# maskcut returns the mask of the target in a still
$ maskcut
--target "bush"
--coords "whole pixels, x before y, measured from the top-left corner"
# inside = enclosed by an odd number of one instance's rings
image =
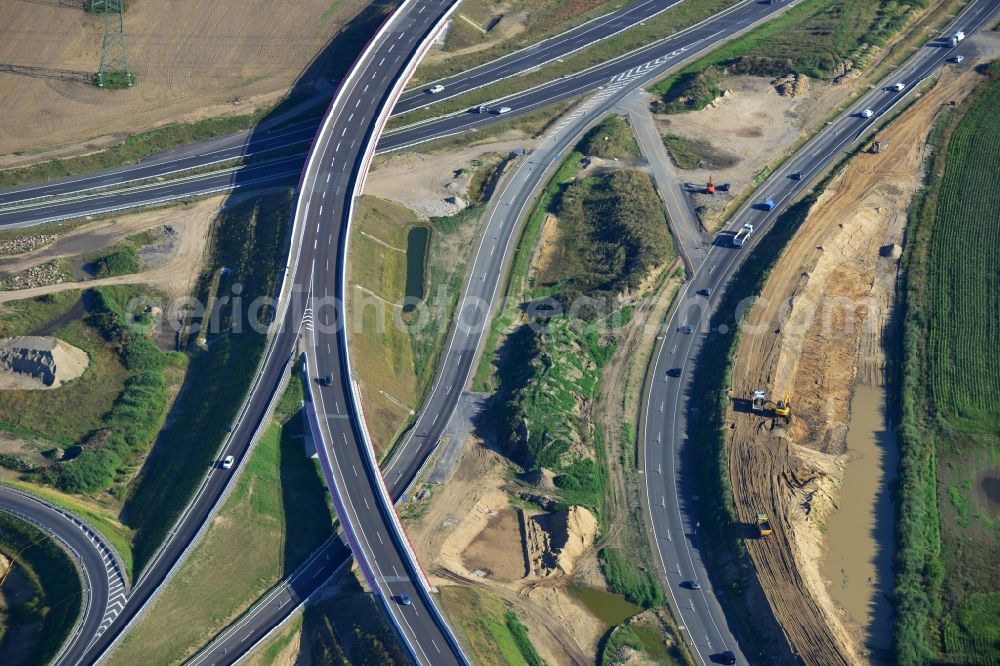
[[[167,360],[167,355],[158,348],[152,341],[144,337],[133,337],[125,344],[122,354],[123,363],[130,372],[148,372],[162,369]]]
[[[634,138],[630,127],[623,117],[616,115],[609,115],[600,123],[589,131],[582,140],[578,150],[586,155],[607,159],[629,159],[639,157],[639,150]]]
[[[689,72],[676,78],[671,86],[663,95],[662,102],[657,110],[667,113],[680,113],[704,109],[722,94],[721,84],[724,73],[715,67],[707,67],[699,71]]]
[[[125,246],[98,258],[93,261],[95,274],[100,278],[135,273],[140,270],[138,254],[133,246]]]

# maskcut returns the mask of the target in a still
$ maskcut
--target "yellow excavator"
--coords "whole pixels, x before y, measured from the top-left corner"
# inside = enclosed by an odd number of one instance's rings
[[[774,413],[775,417],[783,417],[787,425],[791,422],[791,401],[792,395],[788,393],[784,395],[783,399],[778,402],[774,409]]]

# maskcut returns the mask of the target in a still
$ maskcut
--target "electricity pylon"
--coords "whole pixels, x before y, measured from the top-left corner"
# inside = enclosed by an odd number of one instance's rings
[[[124,18],[125,0],[92,0],[87,8],[91,11],[102,11],[104,19],[104,29],[99,72],[96,77],[96,82],[99,87],[130,87],[134,82],[134,75],[129,71],[127,57],[124,32]]]

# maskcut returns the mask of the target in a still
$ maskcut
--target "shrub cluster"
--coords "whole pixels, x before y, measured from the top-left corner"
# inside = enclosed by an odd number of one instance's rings
[[[145,449],[155,436],[168,403],[162,369],[170,357],[128,323],[121,307],[110,294],[100,289],[88,293],[92,302],[88,323],[97,329],[119,352],[125,366],[132,374],[126,382],[123,391],[103,420],[105,426],[89,435],[78,448],[79,454],[37,472],[42,481],[71,493],[89,493],[107,489],[113,482],[119,470]]]
[[[96,275],[101,278],[135,273],[140,270],[139,258],[136,249],[130,245],[126,245],[97,258],[93,263]]]

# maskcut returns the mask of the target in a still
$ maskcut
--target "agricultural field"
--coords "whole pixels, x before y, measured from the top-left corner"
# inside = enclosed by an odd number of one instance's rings
[[[332,40],[368,3],[358,0],[306,0],[276,9],[273,3],[262,0],[195,0],[179,4],[146,1],[130,2],[124,25],[129,64],[138,81],[132,89],[98,90],[90,81],[99,66],[103,27],[100,15],[84,13],[81,2],[0,2],[0,107],[5,110],[0,126],[0,165],[9,166],[46,153],[53,157],[95,150],[118,142],[136,132],[168,123],[189,122],[209,117],[247,113],[255,108],[275,105],[321,53],[320,71],[336,53],[323,53]],[[370,12],[375,20],[388,3],[376,3]]]
[[[995,181],[1000,165],[1000,124],[995,111],[1000,101],[1000,69],[995,65],[987,70],[993,80],[959,110],[942,117],[931,139],[943,147],[930,167],[934,177],[912,213],[914,227],[906,247],[908,267],[906,337],[902,408],[903,472],[899,534],[901,549],[896,593],[900,615],[897,634],[900,663],[1000,664],[1000,580],[995,565],[1000,558],[1000,406],[997,395],[1000,384],[1000,298],[995,287],[1000,279],[1000,252],[991,239],[1000,209],[1000,194]]]

